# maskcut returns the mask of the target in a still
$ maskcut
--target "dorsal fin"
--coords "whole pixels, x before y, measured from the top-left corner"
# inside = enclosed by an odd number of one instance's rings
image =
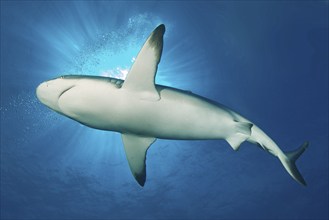
[[[163,36],[165,31],[165,27],[162,23],[152,32],[144,44],[137,57],[126,78],[122,88],[135,92],[139,95],[141,99],[156,101],[160,99],[159,94],[155,87],[155,78],[157,70],[158,65],[160,61],[161,56],[163,47]]]

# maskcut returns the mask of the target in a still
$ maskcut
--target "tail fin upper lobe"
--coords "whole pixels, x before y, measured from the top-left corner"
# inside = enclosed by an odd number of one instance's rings
[[[306,186],[306,183],[304,179],[297,168],[296,164],[295,163],[296,161],[309,145],[309,142],[305,141],[297,150],[291,152],[287,152],[283,155],[279,155],[280,160],[283,165],[287,171],[296,181],[305,186]]]

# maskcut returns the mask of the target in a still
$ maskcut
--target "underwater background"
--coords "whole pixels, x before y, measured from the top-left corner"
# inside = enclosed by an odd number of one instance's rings
[[[244,219],[328,219],[328,1],[218,1],[177,2],[171,1],[158,2],[148,1],[107,2],[99,1],[1,1],[1,219]],[[294,150],[308,139],[310,146],[296,163],[309,186],[303,187],[290,177],[277,158],[249,143],[243,143],[240,150],[235,153],[224,140],[194,141],[157,140],[147,152],[147,179],[144,189],[138,185],[131,174],[125,156],[120,134],[91,129],[49,110],[36,99],[35,90],[39,83],[66,74],[80,74],[110,76],[124,79],[139,50],[151,31],[162,22],[166,25],[163,54],[156,78],[157,83],[193,92],[228,106],[243,115],[261,128],[285,151]]]

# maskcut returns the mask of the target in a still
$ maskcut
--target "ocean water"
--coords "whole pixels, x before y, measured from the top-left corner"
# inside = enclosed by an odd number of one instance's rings
[[[247,1],[208,1],[186,2],[162,1],[121,2],[85,1],[1,1],[1,219],[328,219],[328,1]],[[147,180],[144,188],[140,187],[131,175],[125,156],[120,134],[92,129],[79,124],[48,109],[36,99],[35,90],[39,83],[64,74],[80,74],[110,76],[124,79],[140,48],[151,31],[162,22],[166,25],[163,54],[156,79],[156,83],[190,91],[226,105],[243,115],[263,129],[285,151],[294,150],[306,140],[310,141],[310,146],[296,163],[308,184],[306,188],[297,183],[286,173],[278,159],[250,143],[243,143],[237,153],[223,140],[197,141],[156,140],[147,153]]]

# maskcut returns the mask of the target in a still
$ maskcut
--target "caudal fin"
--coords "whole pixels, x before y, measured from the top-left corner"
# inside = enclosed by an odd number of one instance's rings
[[[297,150],[291,152],[287,152],[283,155],[279,155],[280,160],[283,165],[287,171],[296,181],[305,186],[306,186],[306,183],[304,179],[298,169],[295,163],[296,161],[309,145],[309,142],[305,141]]]

